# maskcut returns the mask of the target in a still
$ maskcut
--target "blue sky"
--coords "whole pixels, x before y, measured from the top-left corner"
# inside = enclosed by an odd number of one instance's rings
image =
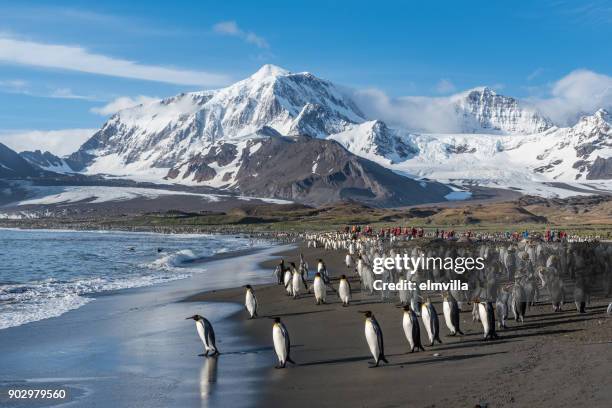
[[[272,63],[294,71],[310,71],[321,77],[355,88],[377,88],[391,97],[410,95],[440,96],[482,85],[492,86],[502,93],[523,98],[547,98],[554,92],[555,84],[578,69],[588,70],[606,83],[612,73],[612,7],[609,1],[468,2],[318,1],[305,2],[269,1],[178,1],[171,2],[78,1],[32,2],[0,2],[0,135],[23,132],[26,140],[46,137],[44,131],[54,130],[95,129],[102,124],[112,108],[101,109],[118,98],[163,97],[185,91],[219,87],[250,75],[265,63]]]

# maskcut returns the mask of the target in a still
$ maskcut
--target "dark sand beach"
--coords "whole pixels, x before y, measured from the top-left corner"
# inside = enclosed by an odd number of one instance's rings
[[[335,294],[328,292],[328,304],[316,306],[312,294],[303,295],[298,301],[286,296],[282,286],[268,284],[255,287],[260,307],[260,318],[248,321],[245,310],[231,316],[237,329],[250,338],[254,347],[270,347],[272,322],[264,317],[280,316],[288,328],[292,344],[292,356],[297,364],[281,371],[274,369],[275,361],[270,352],[269,369],[262,369],[263,380],[257,406],[378,407],[608,407],[612,398],[610,383],[610,368],[612,364],[612,320],[604,314],[609,299],[593,299],[585,314],[579,315],[572,303],[566,303],[561,313],[553,313],[549,304],[536,305],[529,310],[524,323],[509,322],[510,328],[498,331],[500,340],[482,342],[482,325],[473,322],[467,305],[461,315],[461,326],[465,336],[450,337],[443,321],[441,299],[433,298],[440,318],[440,330],[443,344],[427,347],[426,351],[411,354],[401,326],[402,311],[390,303],[381,303],[378,297],[361,295],[358,281],[353,281],[353,303],[344,309]],[[318,258],[323,258],[333,278],[348,272],[343,263],[343,253],[301,247],[274,255],[260,265],[271,271],[282,255],[286,261],[298,261],[299,252],[303,252],[312,272]],[[390,363],[377,368],[368,368],[372,359],[365,342],[363,317],[357,310],[373,310],[384,332],[385,350]],[[244,288],[235,288],[197,294],[185,300],[196,302],[243,302]],[[422,327],[422,338],[425,345],[425,333]]]

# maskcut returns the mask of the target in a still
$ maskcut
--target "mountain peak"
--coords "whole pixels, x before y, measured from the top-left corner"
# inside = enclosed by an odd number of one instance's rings
[[[606,109],[600,108],[594,114],[594,116],[600,119],[607,121],[611,118],[609,118],[609,113]]]
[[[281,67],[271,64],[265,64],[257,71],[251,76],[252,79],[256,79],[258,80],[267,78],[271,77],[274,78],[291,74],[291,72]]]
[[[451,100],[455,103],[457,113],[463,117],[462,131],[468,133],[479,132],[483,130],[490,132],[515,133],[539,133],[551,127],[553,123],[530,106],[526,106],[514,98],[499,94],[487,86],[474,88],[462,93],[453,96]]]
[[[496,91],[494,89],[487,86],[481,86],[470,89],[467,93],[470,94],[475,92],[484,95],[489,95],[493,96],[497,95]]]

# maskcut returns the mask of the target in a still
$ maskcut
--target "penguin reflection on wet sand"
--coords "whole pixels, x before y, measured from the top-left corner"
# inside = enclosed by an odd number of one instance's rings
[[[250,320],[257,317],[257,309],[258,305],[256,296],[251,285],[245,285],[246,290],[245,297],[245,307],[250,316]]]
[[[289,362],[295,365],[295,362],[291,359],[290,354],[290,350],[291,346],[290,341],[289,334],[285,326],[281,321],[280,317],[273,317],[274,322],[272,331],[274,348],[278,359],[278,364],[274,367],[278,369],[286,367],[286,363]]]
[[[363,313],[365,317],[365,337],[372,355],[374,357],[375,363],[372,367],[378,367],[380,362],[383,361],[388,364],[389,363],[384,354],[384,344],[382,331],[376,319],[371,311],[361,311],[358,313]]]
[[[416,314],[409,304],[403,307],[404,312],[402,324],[405,335],[410,345],[410,352],[412,353],[420,350],[425,351],[421,341],[421,338],[419,322]]]
[[[186,318],[186,320],[193,319],[195,322],[197,332],[203,344],[205,349],[205,353],[198,355],[203,357],[214,356],[221,354],[220,353],[216,346],[216,342],[214,330],[211,324],[207,319],[200,315],[193,315],[193,316]]]

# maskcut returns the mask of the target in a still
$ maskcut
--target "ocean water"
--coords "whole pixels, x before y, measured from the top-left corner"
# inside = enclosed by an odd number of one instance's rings
[[[205,271],[206,264],[199,261],[217,254],[262,246],[264,242],[242,237],[210,235],[167,235],[148,233],[114,232],[89,232],[0,229],[0,329],[17,326],[47,318],[59,316],[94,300],[96,296],[108,291],[153,285],[174,280],[183,279]]]

